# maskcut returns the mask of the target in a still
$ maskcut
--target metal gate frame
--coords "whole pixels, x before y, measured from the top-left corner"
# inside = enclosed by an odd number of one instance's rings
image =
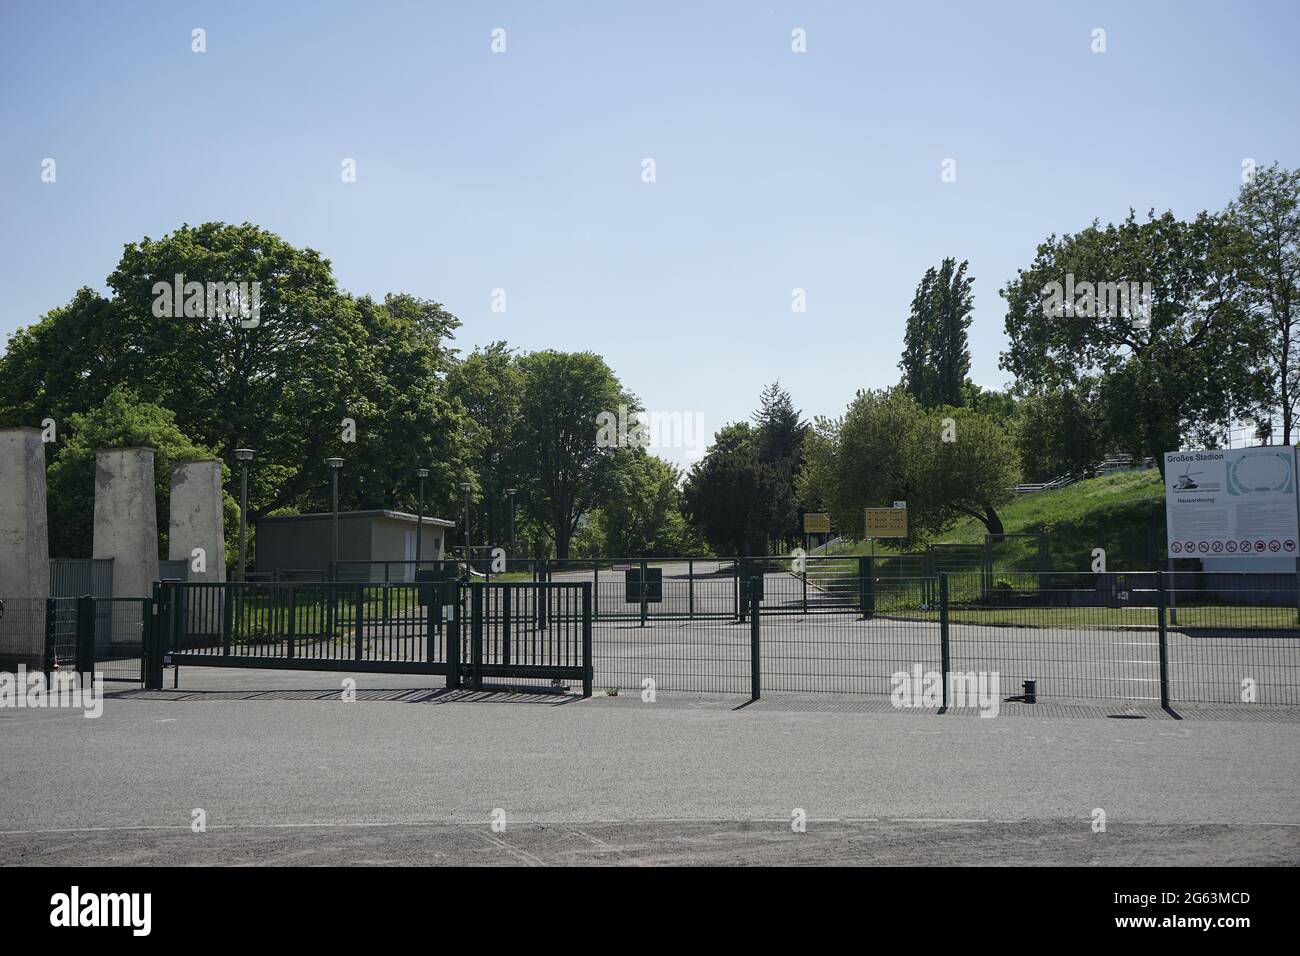
[[[106,682],[145,683],[147,675],[148,633],[154,618],[152,598],[128,599],[101,598],[84,595],[76,598],[48,598],[47,603],[44,669],[48,676],[62,660],[69,660],[79,674],[94,674],[98,679]],[[100,655],[98,604],[102,601],[124,605],[136,602],[140,603],[142,632],[137,676],[105,673],[101,664],[111,661],[133,661],[135,654],[112,656],[110,642],[108,656]],[[70,619],[72,627],[71,641],[67,641],[66,625]],[[74,601],[70,617],[64,612],[67,601]],[[71,656],[59,653],[62,648],[71,648]]]
[[[573,680],[582,682],[584,698],[591,698],[594,675],[592,656],[593,583],[495,582],[457,585],[454,622],[455,632],[463,642],[468,637],[468,649],[463,646],[459,674],[461,680],[476,690],[482,690],[484,678],[503,678]],[[571,649],[580,653],[580,663],[522,663],[512,652],[514,622],[532,622],[538,634],[567,623],[580,623],[579,645]],[[488,646],[488,623],[500,622],[504,627],[497,661],[485,659]],[[533,595],[531,613],[515,614],[515,595]],[[577,607],[570,601],[555,602],[556,596],[565,593],[577,596]],[[489,606],[489,595],[499,594],[500,598]],[[469,606],[467,629],[463,609],[467,602]],[[501,609],[495,616],[491,613],[493,607]]]
[[[295,655],[293,583],[263,583],[190,584],[178,582],[156,582],[145,633],[144,676],[146,689],[161,690],[165,665],[368,673],[445,675],[447,688],[471,687],[481,691],[485,679],[514,678],[582,681],[584,698],[592,695],[592,583],[452,583],[447,592],[452,599],[452,617],[444,623],[442,602],[423,606],[425,660],[396,660],[364,656],[366,589],[379,590],[386,608],[392,589],[441,590],[422,583],[358,585],[318,584],[329,596],[331,622],[336,619],[340,593],[357,591],[356,612],[350,623],[354,633],[353,649],[345,656],[315,657]],[[530,592],[535,613],[530,620],[518,617],[540,632],[561,623],[580,623],[579,662],[549,663],[523,662],[511,656],[512,621],[508,611],[504,618],[505,656],[486,652],[487,624],[503,620],[485,613],[485,596],[500,592],[508,610],[513,594]],[[232,608],[250,588],[289,595],[288,632],[274,642],[286,644],[284,655],[232,653]],[[187,650],[180,645],[191,591],[212,591],[221,599],[220,640],[207,651]],[[442,660],[434,660],[434,638],[445,633]],[[556,602],[560,592],[579,598]]]

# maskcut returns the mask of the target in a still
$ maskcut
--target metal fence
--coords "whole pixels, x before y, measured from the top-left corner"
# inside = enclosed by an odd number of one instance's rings
[[[265,584],[251,583],[191,583],[163,586],[161,592],[167,599],[167,652],[201,663],[206,659],[226,666],[247,659],[324,668],[328,665],[345,665],[356,670],[371,670],[374,663],[417,664],[445,660],[441,629],[427,619],[435,614],[434,605],[421,606],[417,586],[320,583]],[[421,668],[392,667],[388,670],[422,672]]]
[[[46,624],[47,606],[44,600],[14,597],[0,594],[0,670],[13,671],[20,665],[31,668],[38,668],[44,666],[46,639]]]
[[[1094,699],[1131,702],[1300,705],[1300,614],[1264,576],[1150,572],[1107,574],[968,572],[909,577],[872,561],[870,576],[817,579],[812,565],[792,569],[788,560],[750,559],[743,561],[634,562],[532,569],[546,581],[459,580],[388,584],[321,582],[159,584],[154,599],[52,598],[47,601],[8,600],[0,625],[0,666],[66,667],[92,642],[96,669],[107,677],[138,681],[156,600],[162,649],[178,664],[448,674],[457,686],[480,686],[484,678],[545,678],[639,691],[649,679],[659,690],[754,695],[764,690],[822,694],[894,695],[904,679],[937,674],[946,689],[951,675],[996,675],[1002,698],[1024,696],[1029,681],[1038,700]]]
[[[780,586],[753,580],[759,614],[740,615],[729,621],[598,621],[594,651],[598,682],[637,690],[648,677],[661,690],[744,694],[756,683],[770,691],[891,695],[912,678],[935,677],[945,690],[956,674],[963,682],[988,681],[1003,700],[1031,694],[1038,700],[1091,699],[1142,702],[1300,704],[1300,621],[1295,608],[1256,603],[1251,597],[1270,593],[1242,588],[1229,603],[1204,591],[1192,575],[1178,575],[1174,588],[1162,573],[1113,575],[1003,575],[991,589],[980,571],[927,578],[862,579],[854,583],[855,598],[846,608],[793,614]]]
[[[481,688],[485,679],[580,681],[585,696],[591,694],[591,588],[588,584],[510,583],[467,583],[452,581],[411,584],[309,583],[158,584],[155,597],[159,622],[158,638],[145,652],[147,686],[160,687],[164,662],[179,665],[446,675],[448,686]]]
[[[114,560],[110,558],[97,559],[53,559],[49,560],[50,596],[72,598],[86,595],[111,597],[113,592],[113,574]]]
[[[145,638],[145,628],[149,626],[152,604],[151,599],[125,598],[89,598],[94,617],[93,641],[91,653],[96,673],[107,681],[139,682],[143,680],[143,657]]]

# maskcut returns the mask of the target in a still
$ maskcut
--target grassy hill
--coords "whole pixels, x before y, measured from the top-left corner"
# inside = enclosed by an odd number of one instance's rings
[[[1164,490],[1158,470],[1148,469],[1081,481],[1062,489],[1019,496],[1000,511],[1007,533],[1047,533],[1051,570],[1089,570],[1093,548],[1102,547],[1106,550],[1108,570],[1152,570],[1165,558]],[[1036,570],[1037,544],[1032,539],[1009,539],[995,546],[995,566],[1001,569]],[[963,519],[932,543],[984,544],[985,527],[973,519]],[[840,553],[866,554],[871,549],[868,542],[855,542]],[[895,550],[877,541],[876,554],[891,553]]]

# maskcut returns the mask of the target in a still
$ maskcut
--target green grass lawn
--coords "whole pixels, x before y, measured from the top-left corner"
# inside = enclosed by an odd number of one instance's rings
[[[1153,570],[1165,557],[1164,488],[1157,469],[1121,473],[1078,482],[1063,489],[1018,496],[998,511],[1007,534],[1044,533],[1048,534],[1050,569],[1058,571],[1089,571],[1094,547],[1106,549],[1108,570]],[[1037,545],[1034,540],[1010,538],[994,546],[994,565],[996,569],[1036,571]],[[982,545],[987,531],[983,524],[973,519],[962,519],[934,539],[934,543]],[[827,554],[864,556],[872,551],[869,541],[850,541]],[[897,547],[878,540],[874,549],[878,556],[897,555]],[[919,544],[910,551],[923,550]]]

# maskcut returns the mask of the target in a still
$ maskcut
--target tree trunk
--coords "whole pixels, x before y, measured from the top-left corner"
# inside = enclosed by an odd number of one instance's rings
[[[1004,524],[995,510],[995,509],[988,505],[984,505],[985,516],[981,520],[985,524],[987,532],[991,537],[991,543],[1002,543],[1005,533]]]

